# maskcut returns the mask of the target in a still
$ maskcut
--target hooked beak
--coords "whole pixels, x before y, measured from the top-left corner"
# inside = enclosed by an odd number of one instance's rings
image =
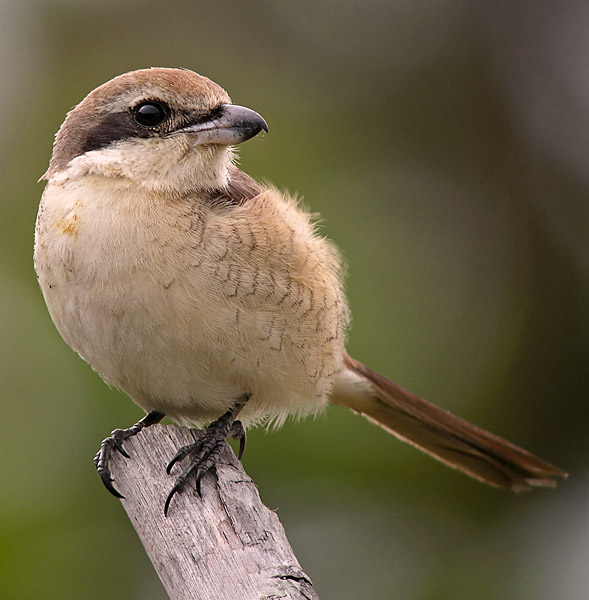
[[[176,131],[175,133],[187,133],[197,136],[198,145],[211,144],[216,144],[228,146],[242,143],[255,136],[262,130],[268,132],[267,122],[256,112],[248,108],[230,104],[223,104],[215,111],[213,115]]]

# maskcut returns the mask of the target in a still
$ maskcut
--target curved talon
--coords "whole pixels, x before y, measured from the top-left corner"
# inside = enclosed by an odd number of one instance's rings
[[[240,444],[238,454],[238,460],[241,460],[245,449],[246,443],[246,438],[245,433],[240,439]]]
[[[123,457],[127,458],[131,458],[129,454],[128,454],[120,443],[115,442],[114,447]]]
[[[170,461],[167,466],[166,468],[166,472],[169,476],[173,467],[181,458],[180,458],[179,454],[176,454]]]
[[[199,476],[200,470],[200,463],[194,461],[177,479],[165,502],[164,511],[165,516],[167,516],[168,509],[173,496],[184,488],[187,480],[194,471],[197,470],[197,491],[200,497],[202,497],[200,490],[200,480],[206,471],[203,471]],[[183,451],[185,448],[182,448]]]
[[[200,469],[197,471],[196,478],[196,490],[200,498],[202,498],[201,485],[201,481],[204,476],[206,472],[206,470]]]
[[[182,447],[178,450],[176,454],[167,465],[166,470],[167,474],[171,474],[170,473],[173,467],[176,463],[184,459],[187,455],[193,451],[198,450],[194,447],[200,442],[198,442],[192,445],[187,445]]]
[[[103,440],[99,450],[94,458],[94,463],[98,473],[104,485],[109,492],[116,497],[121,499],[125,497],[112,485],[113,479],[109,467],[111,456],[114,450],[118,452],[126,458],[130,458],[130,456],[123,447],[123,442],[127,439],[134,436],[144,428],[152,425],[162,420],[165,415],[157,411],[151,411],[133,426],[127,429],[116,429],[111,432],[111,436]]]
[[[111,494],[120,499],[126,498],[113,486],[112,482],[114,481],[110,475],[110,471],[105,473],[99,473],[102,481],[106,488]]]
[[[171,501],[175,494],[183,489],[189,477],[195,472],[195,485],[198,495],[202,498],[201,481],[207,472],[214,467],[222,451],[228,437],[232,437],[240,440],[239,458],[241,459],[245,446],[245,429],[240,421],[234,419],[249,398],[249,393],[239,400],[233,408],[211,423],[194,443],[180,448],[167,466],[166,470],[169,475],[176,463],[190,455],[190,463],[179,475],[165,502],[163,513],[167,516]]]
[[[167,471],[168,475],[175,464],[190,455],[190,462],[177,478],[175,484],[166,501],[164,511],[166,515],[172,498],[176,493],[184,488],[188,479],[195,473],[195,488],[199,496],[202,497],[201,481],[205,475],[215,464],[223,448],[230,431],[227,424],[217,421],[206,429],[203,436],[193,444],[180,448],[168,465]]]
[[[170,474],[173,467],[180,459],[177,454],[176,456],[174,456],[168,464],[166,468],[166,472],[168,475]]]
[[[110,459],[110,455],[113,449],[117,447],[117,441],[112,437],[103,440],[100,449],[94,458],[94,463],[98,473],[106,489],[113,495],[118,498],[123,498],[124,496],[112,485],[113,479],[108,465]]]
[[[164,507],[164,514],[166,518],[168,516],[167,515],[170,503],[174,495],[181,489],[181,485],[177,483],[176,483],[171,490],[166,499]]]

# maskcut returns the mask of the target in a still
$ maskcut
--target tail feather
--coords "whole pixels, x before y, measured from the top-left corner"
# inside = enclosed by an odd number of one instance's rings
[[[346,369],[338,376],[332,402],[349,407],[385,429],[400,439],[408,442],[440,461],[479,480],[495,486],[504,487],[517,491],[526,490],[532,487],[555,487],[557,478],[567,478],[565,472],[511,443],[439,408],[395,384],[351,357],[346,356]]]

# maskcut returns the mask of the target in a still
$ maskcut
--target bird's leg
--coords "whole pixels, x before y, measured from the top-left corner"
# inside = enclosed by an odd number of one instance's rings
[[[191,462],[178,477],[165,502],[164,511],[166,517],[171,500],[176,493],[182,490],[191,475],[196,471],[196,490],[201,496],[201,489],[200,482],[205,473],[215,465],[226,441],[230,437],[241,440],[238,457],[241,460],[245,446],[246,436],[242,423],[235,418],[249,399],[249,394],[241,397],[232,408],[205,428],[202,437],[194,443],[180,448],[167,467],[168,475],[176,463],[189,456]]]
[[[113,481],[109,467],[110,461],[113,451],[117,451],[125,457],[130,458],[129,454],[125,451],[122,444],[127,439],[136,435],[143,429],[160,422],[164,418],[165,414],[157,411],[151,411],[144,417],[131,427],[126,429],[116,429],[112,431],[111,436],[102,441],[100,449],[94,459],[95,466],[105,486],[110,493],[119,498],[125,498],[114,487],[112,483]]]

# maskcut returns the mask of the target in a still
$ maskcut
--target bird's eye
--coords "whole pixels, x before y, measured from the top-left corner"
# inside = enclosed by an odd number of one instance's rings
[[[136,106],[133,110],[134,119],[139,124],[148,127],[153,127],[158,125],[164,121],[168,114],[165,107],[159,103],[150,101],[148,102],[144,102]]]

